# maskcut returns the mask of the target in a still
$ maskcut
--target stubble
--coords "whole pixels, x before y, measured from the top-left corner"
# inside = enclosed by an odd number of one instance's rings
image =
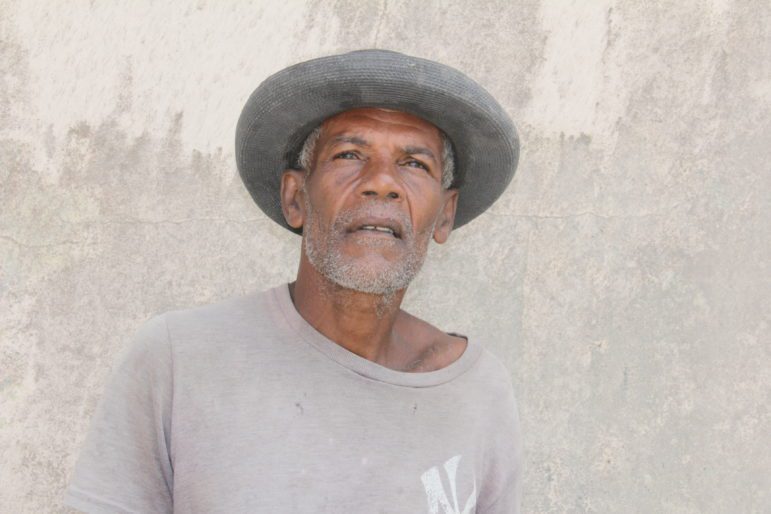
[[[361,259],[342,254],[342,247],[347,230],[354,219],[369,216],[386,216],[393,217],[393,210],[389,208],[386,214],[383,203],[374,203],[341,212],[328,229],[323,227],[306,194],[304,201],[307,217],[303,232],[303,243],[308,260],[315,269],[329,280],[343,288],[370,294],[391,297],[394,293],[407,287],[419,272],[425,259],[427,248],[435,223],[431,226],[430,230],[413,236],[413,227],[408,215],[399,215],[399,221],[403,228],[400,242],[405,248],[403,258],[393,262],[373,266]],[[393,245],[395,242],[378,238],[360,238],[358,243],[374,248]]]

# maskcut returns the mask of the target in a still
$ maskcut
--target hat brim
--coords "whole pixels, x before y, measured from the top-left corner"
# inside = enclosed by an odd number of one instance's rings
[[[315,59],[294,65],[267,78],[250,96],[239,118],[236,133],[236,161],[241,176],[254,201],[272,219],[293,232],[300,233],[285,222],[280,203],[280,181],[283,170],[295,167],[301,146],[309,133],[326,119],[341,112],[361,107],[377,107],[403,111],[422,118],[444,131],[452,142],[455,159],[455,178],[451,187],[460,189],[454,227],[463,226],[483,212],[502,194],[514,175],[519,155],[519,140],[511,119],[493,97],[478,84],[457,70],[439,63],[385,50],[363,50],[345,54]]]

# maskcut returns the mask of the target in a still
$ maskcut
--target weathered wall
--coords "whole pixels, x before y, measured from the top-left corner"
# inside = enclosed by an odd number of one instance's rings
[[[0,512],[60,512],[60,497],[113,358],[137,326],[154,312],[197,304],[292,279],[298,255],[298,240],[266,219],[250,201],[234,169],[234,123],[247,96],[266,75],[298,60],[363,47],[383,47],[439,60],[462,69],[490,89],[517,122],[523,142],[521,166],[512,186],[491,210],[435,250],[408,298],[409,307],[440,326],[477,336],[509,365],[516,387],[526,439],[525,512],[766,512],[771,500],[769,389],[771,208],[771,9],[766,1],[670,1],[659,5],[639,1],[439,1],[101,2],[0,2]]]

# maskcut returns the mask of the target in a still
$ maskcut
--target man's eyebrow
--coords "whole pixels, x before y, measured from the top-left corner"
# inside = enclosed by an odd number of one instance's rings
[[[435,160],[436,160],[436,156],[434,154],[429,148],[420,146],[408,146],[403,148],[403,150],[406,154],[410,154],[412,155],[416,154],[425,155]]]
[[[353,144],[359,146],[364,146],[366,147],[370,145],[366,140],[362,138],[357,136],[347,135],[344,134],[334,137],[331,142],[334,144],[343,143],[348,143]]]

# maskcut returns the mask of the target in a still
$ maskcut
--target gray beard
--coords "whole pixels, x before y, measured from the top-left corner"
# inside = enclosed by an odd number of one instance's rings
[[[303,228],[303,242],[306,256],[313,267],[327,279],[343,288],[375,295],[390,296],[397,291],[406,288],[419,272],[425,259],[429,238],[433,231],[433,225],[428,233],[420,234],[417,238],[412,235],[412,225],[407,215],[400,219],[403,229],[402,239],[408,251],[402,260],[383,266],[368,266],[356,259],[343,255],[340,250],[348,225],[357,217],[364,215],[377,215],[379,208],[378,204],[342,212],[335,220],[326,234],[313,210],[306,194],[305,201],[307,220]],[[375,247],[391,244],[380,239],[364,240],[360,243]]]

